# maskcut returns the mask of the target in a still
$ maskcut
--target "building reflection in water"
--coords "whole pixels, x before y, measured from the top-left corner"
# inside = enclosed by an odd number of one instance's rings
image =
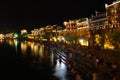
[[[60,63],[58,58],[57,61],[58,62],[54,65],[54,61],[53,61],[55,54],[51,51],[50,53],[48,52],[47,51],[45,48],[46,47],[42,44],[40,44],[32,42],[27,42],[26,44],[22,43],[21,44],[21,49],[22,53],[28,53],[26,52],[28,47],[27,45],[29,44],[30,45],[29,48],[30,46],[32,56],[37,57],[39,57],[41,59],[45,57],[46,57],[46,51],[47,53],[48,56],[50,54],[51,63],[50,61],[51,65],[53,65],[54,67],[54,71],[55,71],[53,75],[57,77],[61,80],[65,80],[66,79],[67,71],[67,65],[66,67],[65,63],[61,62]]]
[[[44,55],[43,56],[44,50],[44,45],[41,45],[39,49],[39,57],[43,57]]]
[[[17,49],[19,41],[16,39],[14,39],[15,50],[18,51],[18,47]]]
[[[38,50],[39,50],[38,46],[39,48],[38,44],[34,44],[32,48],[31,46],[31,50],[34,52],[32,52],[33,56],[38,56]]]
[[[44,45],[42,44],[35,43],[31,42],[31,47],[30,45],[31,49],[31,52],[33,56],[37,56],[41,57],[45,56],[43,55],[44,53]]]
[[[21,42],[21,51],[23,54],[27,53],[27,47],[26,42]]]
[[[2,39],[0,39],[0,43],[1,43],[5,40]]]
[[[60,58],[59,57],[56,61],[58,62],[54,63],[54,57],[57,56],[57,55],[53,53],[51,49],[49,50],[47,49],[50,49],[43,44],[33,42],[25,41],[21,41],[23,42],[16,40],[8,40],[7,43],[13,47],[15,47],[15,48],[17,52],[20,51],[20,54],[24,55],[26,59],[23,60],[28,60],[24,62],[28,62],[24,64],[26,65],[30,65],[28,66],[33,67],[34,64],[34,68],[38,69],[39,71],[39,68],[43,68],[44,71],[44,67],[46,69],[48,69],[49,66],[51,70],[53,70],[55,71],[51,73],[53,74],[49,74],[52,75],[53,77],[53,75],[58,78],[60,79],[58,80],[66,80],[67,70],[67,66],[64,64],[66,63],[60,62]],[[40,65],[37,65],[38,64]],[[51,66],[53,67],[50,67]]]
[[[7,40],[6,39],[6,43],[13,47],[15,47],[15,50],[18,51],[18,47],[19,41],[16,39],[13,40],[11,39]]]
[[[13,40],[6,40],[6,41],[10,46],[14,46],[14,44]]]
[[[33,48],[34,50],[34,43],[32,42],[30,42],[31,53],[34,53]]]

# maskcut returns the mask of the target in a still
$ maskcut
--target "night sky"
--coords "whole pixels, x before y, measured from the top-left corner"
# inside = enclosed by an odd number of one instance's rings
[[[17,1],[17,0],[13,2],[11,1],[7,2],[9,1],[1,2],[0,5],[0,33],[3,33],[12,31],[16,31],[22,29],[26,29],[30,30],[35,28],[39,28],[48,25],[53,25],[55,24],[63,26],[63,21],[66,21],[74,19],[78,19],[84,17],[91,17],[91,15],[95,15],[95,10],[99,11],[100,12],[105,12],[105,3],[111,3],[115,0],[44,0],[34,1],[36,0],[30,1]]]

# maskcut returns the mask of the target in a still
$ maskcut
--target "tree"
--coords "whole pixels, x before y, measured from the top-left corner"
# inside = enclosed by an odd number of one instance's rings
[[[118,29],[113,29],[113,31],[109,32],[108,33],[109,38],[110,42],[114,45],[116,50],[119,50],[120,46],[120,28],[116,28]]]
[[[71,45],[73,45],[77,44],[79,37],[75,35],[69,35],[69,32],[65,37],[66,41],[69,41]]]

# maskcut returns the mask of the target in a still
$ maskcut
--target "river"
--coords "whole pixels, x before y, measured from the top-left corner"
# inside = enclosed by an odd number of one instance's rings
[[[24,79],[33,79],[33,80],[37,79],[42,80],[70,80],[70,77],[67,76],[68,70],[67,72],[67,67],[64,63],[60,63],[58,60],[54,65],[53,57],[54,59],[54,54],[50,51],[52,50],[48,50],[47,46],[46,46],[42,43],[38,43],[27,41],[9,40],[0,40],[0,65],[1,63],[0,72],[1,78],[6,79]]]

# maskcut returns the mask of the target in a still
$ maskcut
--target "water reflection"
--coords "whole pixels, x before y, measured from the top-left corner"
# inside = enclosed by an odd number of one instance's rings
[[[10,39],[11,40],[6,40],[6,41],[10,46],[14,46],[14,41]]]
[[[17,51],[18,42],[20,42],[16,39],[12,40],[14,41],[15,49]]]
[[[28,43],[32,45],[30,46],[32,55],[35,56],[43,57],[44,55],[44,45],[42,44],[34,43],[30,43],[30,42]]]
[[[23,54],[27,53],[27,47],[26,43],[22,42],[21,43],[21,51]]]
[[[44,49],[44,45],[41,45],[39,49],[39,57],[43,57]]]
[[[2,39],[0,39],[0,43],[1,43],[5,40]]]
[[[26,66],[31,67],[34,69],[39,71],[40,69],[40,72],[44,72],[42,73],[46,75],[51,75],[53,78],[56,77],[59,79],[57,80],[66,80],[67,70],[67,66],[64,64],[66,63],[60,62],[60,58],[56,60],[56,63],[54,63],[54,59],[56,55],[51,51],[53,50],[48,50],[49,48],[43,44],[33,42],[27,41],[10,40],[6,40],[6,41],[10,46],[14,47],[17,52],[19,52],[19,54],[22,54],[23,60],[24,65],[28,65]],[[45,72],[48,71],[48,73]]]
[[[38,56],[39,52],[38,54],[39,49],[39,45],[37,44],[33,44],[31,48],[32,54],[34,56]]]
[[[67,76],[66,72],[67,74],[67,69],[65,68],[67,68],[65,64],[61,62],[60,64],[59,60],[57,60],[57,62],[55,66],[55,71],[54,75],[56,76],[61,80],[66,80],[66,74]]]

